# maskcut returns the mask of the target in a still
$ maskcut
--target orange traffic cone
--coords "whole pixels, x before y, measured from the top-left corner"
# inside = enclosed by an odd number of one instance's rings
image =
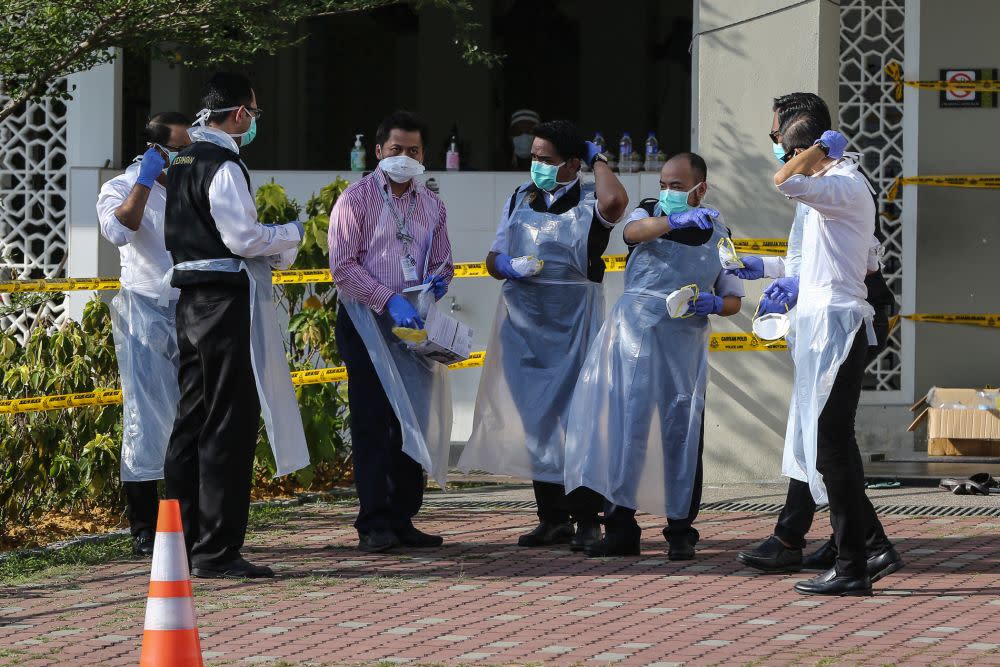
[[[140,661],[140,667],[203,667],[198,631],[196,627],[191,583],[179,505],[176,499],[160,500],[150,580]]]

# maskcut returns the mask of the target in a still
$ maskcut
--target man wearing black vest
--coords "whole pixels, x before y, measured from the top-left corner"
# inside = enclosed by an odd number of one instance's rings
[[[258,223],[249,174],[239,153],[256,135],[256,121],[261,113],[249,81],[239,74],[217,73],[206,84],[197,126],[189,132],[194,143],[180,153],[169,168],[164,240],[174,262],[170,284],[179,290],[176,323],[180,359],[179,382],[181,396],[165,462],[167,497],[180,499],[187,548],[194,577],[273,577],[270,568],[251,564],[240,556],[248,518],[252,469],[263,399],[268,400],[268,384],[262,381],[262,369],[275,370],[274,379],[281,380],[281,369],[263,365],[274,357],[262,356],[258,321],[266,310],[251,310],[254,285],[266,280],[266,295],[270,292],[270,266],[288,264],[303,236],[301,222],[267,226]],[[265,413],[270,425],[273,406],[269,401]],[[264,265],[264,275],[248,267]],[[260,302],[263,289],[257,289],[254,301]],[[303,465],[301,455],[290,467]],[[292,440],[304,446],[294,431]]]

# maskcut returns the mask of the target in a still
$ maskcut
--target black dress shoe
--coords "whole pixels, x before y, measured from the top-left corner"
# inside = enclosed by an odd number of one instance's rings
[[[230,579],[253,578],[270,578],[274,576],[273,570],[266,566],[253,565],[241,557],[235,560],[221,565],[201,565],[193,567],[191,571],[192,576],[200,578],[223,578]]]
[[[830,570],[812,579],[794,584],[795,590],[802,594],[811,595],[854,596],[872,596],[872,589],[871,582],[867,574],[862,577],[855,577],[838,575],[834,567]]]
[[[399,542],[402,546],[414,548],[431,548],[443,546],[443,537],[441,536],[428,534],[421,531],[411,525],[409,528],[395,531],[397,537]]]
[[[814,552],[803,558],[802,565],[802,570],[825,572],[836,565],[837,552],[832,539],[828,539]]]
[[[588,547],[598,542],[602,538],[600,525],[597,521],[578,522],[575,534],[570,542],[570,549],[576,552],[583,551]]]
[[[697,538],[686,534],[682,535],[672,535],[667,538],[668,542],[668,559],[672,561],[687,560],[692,560],[695,556],[695,546],[697,542]]]
[[[524,547],[537,547],[570,543],[574,536],[575,532],[571,523],[560,523],[558,524],[542,521],[535,529],[528,533],[519,537],[518,541],[518,545]]]
[[[872,583],[876,582],[882,578],[899,570],[904,566],[904,561],[895,549],[891,545],[889,548],[879,553],[869,556],[867,560],[867,573]]]
[[[786,547],[776,536],[771,536],[763,543],[750,552],[738,552],[737,560],[741,563],[750,567],[767,572],[799,572],[802,567],[802,549]]]
[[[359,538],[359,549],[364,552],[373,553],[383,552],[399,545],[401,541],[393,531],[385,529],[376,529],[360,535]]]
[[[132,545],[132,552],[135,557],[148,557],[152,556],[154,548],[154,533],[143,532],[133,538]]]
[[[609,526],[604,537],[591,545],[584,548],[585,555],[589,557],[639,556],[641,550],[640,546],[641,528],[637,525],[620,528]]]

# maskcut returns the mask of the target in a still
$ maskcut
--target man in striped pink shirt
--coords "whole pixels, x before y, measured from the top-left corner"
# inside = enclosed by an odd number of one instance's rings
[[[441,421],[447,428],[431,428],[435,393],[441,389],[439,368],[409,352],[391,332],[392,327],[423,328],[422,315],[402,291],[424,284],[437,300],[444,296],[454,272],[444,203],[414,178],[423,172],[426,126],[413,114],[401,111],[388,115],[376,132],[377,169],[345,190],[331,211],[329,230],[330,265],[341,303],[336,324],[336,340],[350,379],[348,386],[355,481],[361,508],[355,524],[359,534],[359,548],[366,551],[383,551],[396,546],[421,547],[439,546],[444,540],[417,530],[411,521],[421,507],[424,484],[423,467],[429,467],[429,450],[441,451],[450,441],[450,403]]]

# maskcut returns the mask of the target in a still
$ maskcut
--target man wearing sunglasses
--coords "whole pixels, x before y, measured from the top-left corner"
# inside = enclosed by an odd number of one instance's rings
[[[180,399],[165,462],[167,497],[180,499],[187,548],[194,577],[273,577],[272,569],[248,563],[240,554],[248,519],[252,471],[261,412],[279,476],[309,465],[309,456],[272,297],[271,269],[290,266],[304,234],[300,221],[265,226],[258,221],[249,173],[240,153],[253,140],[261,113],[249,81],[240,74],[217,73],[207,83],[195,127],[189,131],[194,142],[174,159],[168,175],[165,240],[175,262],[162,287],[179,289],[176,324],[180,363],[179,377]]]
[[[119,248],[121,263],[121,289],[111,302],[112,327],[123,393],[124,414],[120,472],[127,503],[127,515],[133,540],[133,553],[143,556],[152,555],[158,505],[157,480],[163,479],[163,464],[178,399],[177,375],[178,359],[174,319],[176,299],[161,306],[158,302],[160,279],[173,263],[164,245],[163,227],[166,201],[166,171],[172,158],[190,142],[187,132],[191,121],[181,113],[170,111],[153,114],[143,130],[148,149],[121,174],[102,185],[97,204],[101,235]]]
[[[807,483],[790,478],[786,500],[776,523],[773,535],[756,547],[738,554],[737,559],[745,565],[768,572],[796,572],[800,570],[829,571],[836,563],[837,551],[833,536],[811,554],[803,557],[803,549],[816,512],[816,505]],[[800,150],[809,148],[808,142],[794,141],[790,152],[784,147],[781,128],[790,126],[796,117],[807,116],[813,120],[817,131],[830,130],[831,124],[830,113],[824,101],[813,93],[796,92],[774,99],[772,127],[769,133],[774,156],[784,165]],[[786,257],[741,257],[746,268],[729,271],[745,280],[797,278],[801,267],[803,226],[809,207],[799,200],[796,206]],[[870,362],[885,345],[888,334],[888,316],[895,302],[882,274],[878,256],[880,245],[876,219],[875,234],[870,243],[865,280],[868,301],[875,309],[874,326],[879,345],[866,348],[866,364]],[[902,560],[886,536],[881,524],[876,519],[871,521],[867,537],[868,573],[872,583],[902,567]],[[772,302],[766,294],[761,303],[762,311],[784,312],[784,306]],[[787,294],[779,286],[771,293],[776,296]]]

